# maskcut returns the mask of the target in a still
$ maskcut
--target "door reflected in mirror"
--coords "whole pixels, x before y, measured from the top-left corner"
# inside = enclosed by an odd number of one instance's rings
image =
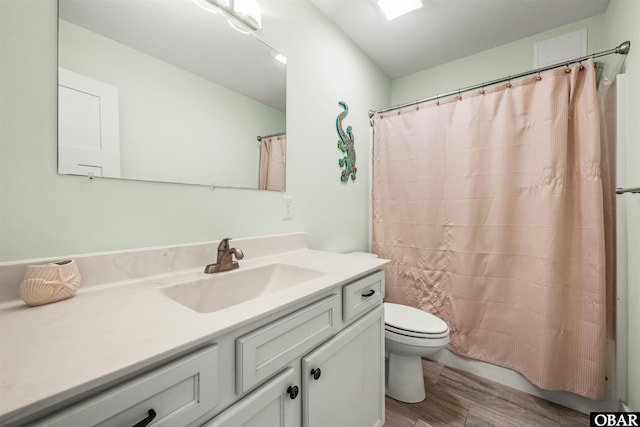
[[[58,173],[65,174],[282,191],[285,191],[285,66],[278,58],[279,53],[251,34],[241,34],[228,25],[224,16],[206,11],[192,0],[153,2],[146,0],[59,0]]]

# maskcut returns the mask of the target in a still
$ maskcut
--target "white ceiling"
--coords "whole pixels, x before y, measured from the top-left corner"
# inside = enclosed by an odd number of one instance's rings
[[[424,0],[422,8],[388,22],[374,0],[309,0],[339,28],[376,64],[391,78],[397,78],[532,35],[605,12],[610,0]]]
[[[223,16],[203,10],[192,0],[151,1],[147,0],[59,0],[60,18],[152,56],[256,100],[284,111],[286,77],[284,65],[274,59],[274,50],[252,35],[241,34],[230,27]]]

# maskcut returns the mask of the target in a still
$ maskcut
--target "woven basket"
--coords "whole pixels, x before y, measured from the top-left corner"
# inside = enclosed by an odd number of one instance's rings
[[[74,296],[80,285],[81,278],[77,264],[74,260],[65,260],[57,262],[38,265],[29,265],[20,286],[20,296],[23,301],[30,306],[34,306],[46,304],[66,299]]]

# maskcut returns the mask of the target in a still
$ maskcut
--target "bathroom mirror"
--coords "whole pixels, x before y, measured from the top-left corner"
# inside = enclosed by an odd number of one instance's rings
[[[203,0],[126,0],[59,0],[58,173],[65,174],[239,188],[284,190],[285,77],[286,67],[277,52],[250,33],[242,33],[228,23],[227,17]],[[259,185],[265,171],[259,171],[261,163],[283,173],[277,185]],[[260,149],[277,134],[282,147],[276,150]],[[280,157],[264,160],[265,153],[275,152]]]

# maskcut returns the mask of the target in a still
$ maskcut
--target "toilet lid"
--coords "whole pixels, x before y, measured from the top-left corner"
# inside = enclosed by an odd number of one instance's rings
[[[389,303],[384,303],[384,308],[385,324],[392,327],[392,329],[423,335],[442,334],[448,331],[448,326],[443,320],[432,314],[416,308],[399,304]]]

